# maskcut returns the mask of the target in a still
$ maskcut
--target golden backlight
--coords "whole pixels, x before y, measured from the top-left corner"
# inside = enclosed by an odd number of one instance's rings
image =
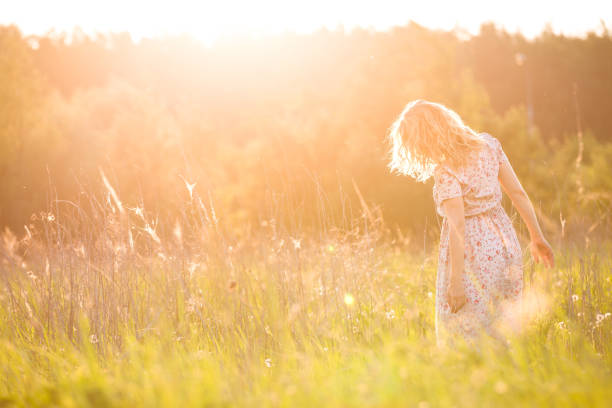
[[[208,44],[223,36],[244,35],[269,35],[288,31],[300,33],[311,32],[321,27],[334,29],[342,25],[346,30],[358,26],[383,30],[412,20],[426,27],[444,29],[460,28],[470,33],[477,33],[482,22],[493,21],[510,31],[520,31],[529,38],[536,35],[548,24],[555,31],[570,35],[580,35],[589,30],[602,29],[601,22],[612,19],[612,2],[586,0],[581,3],[579,14],[571,2],[538,1],[520,0],[505,3],[470,0],[459,2],[436,0],[429,1],[387,0],[368,2],[311,0],[307,2],[272,0],[195,1],[191,0],[163,1],[123,1],[119,0],[95,1],[60,0],[51,2],[24,0],[3,6],[0,24],[16,23],[26,34],[43,34],[50,30],[70,32],[76,25],[87,32],[129,31],[133,37],[138,38],[168,34],[189,34]]]

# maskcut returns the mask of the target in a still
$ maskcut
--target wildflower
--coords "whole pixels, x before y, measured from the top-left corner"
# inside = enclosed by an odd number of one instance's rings
[[[294,244],[294,249],[300,249],[301,247],[301,241],[300,239],[296,239],[292,238],[293,246]]]
[[[494,389],[497,393],[501,394],[505,393],[508,389],[508,385],[504,382],[500,380],[501,381],[497,381],[494,387]]]
[[[393,309],[392,309],[386,312],[386,318],[389,320],[391,320],[395,318],[395,314]]]
[[[349,306],[351,306],[354,302],[355,300],[352,294],[348,293],[347,292],[344,296],[344,303]]]
[[[51,213],[48,213],[46,218],[48,222],[53,222],[55,220],[55,216]]]
[[[431,299],[433,296],[433,294],[430,290],[427,294],[427,297]]]
[[[269,368],[273,367],[272,366],[272,360],[270,358],[266,358],[264,361],[265,366]]]
[[[573,295],[572,296],[572,301],[575,302],[579,300],[579,296],[575,294]]]
[[[563,321],[557,323],[557,327],[562,330],[565,330],[567,328],[565,322]]]
[[[144,219],[143,210],[142,208],[137,206],[138,207],[134,207],[136,208],[131,209],[136,215]]]
[[[600,325],[604,320],[610,316],[610,313],[603,314],[599,313],[596,316],[596,325]]]
[[[185,310],[187,314],[190,314],[196,312],[200,307],[201,309],[201,304],[197,299],[192,296],[187,300],[186,304],[186,308]]]
[[[98,343],[98,339],[96,335],[95,334],[91,334],[89,338],[90,343],[94,344]]]

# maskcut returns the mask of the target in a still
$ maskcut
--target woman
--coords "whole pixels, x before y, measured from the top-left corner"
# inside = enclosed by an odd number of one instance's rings
[[[465,124],[456,113],[440,104],[416,99],[409,103],[391,126],[388,136],[391,147],[390,169],[423,182],[434,176],[433,196],[437,211],[443,218],[440,240],[436,290],[436,333],[438,341],[459,334],[469,343],[485,333],[502,339],[502,328],[517,328],[510,318],[520,305],[523,282],[521,248],[511,221],[501,206],[501,187],[509,197],[527,226],[531,239],[530,251],[535,262],[543,261],[548,268],[554,265],[553,253],[540,228],[531,202],[516,176],[498,140],[487,133],[477,133]]]

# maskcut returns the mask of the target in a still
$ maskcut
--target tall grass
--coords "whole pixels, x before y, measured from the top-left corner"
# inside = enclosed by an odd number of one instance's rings
[[[255,228],[229,229],[210,197],[202,198],[187,181],[188,196],[171,223],[158,223],[143,207],[124,204],[103,173],[104,194],[82,194],[82,202],[51,201],[48,211],[35,215],[20,239],[7,229],[2,236],[0,311],[0,405],[7,406],[363,406],[607,406],[612,398],[612,330],[611,264],[607,246],[582,251],[566,243],[555,270],[547,271],[526,261],[526,330],[507,346],[485,344],[478,350],[462,347],[452,350],[436,348],[433,322],[436,251],[409,251],[408,240],[387,230],[378,212],[362,201],[362,215],[343,219],[342,227],[333,226],[321,203],[321,227],[318,233],[305,233],[267,217]]]

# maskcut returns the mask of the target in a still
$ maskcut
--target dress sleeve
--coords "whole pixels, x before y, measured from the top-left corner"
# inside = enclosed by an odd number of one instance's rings
[[[499,164],[501,165],[504,160],[508,160],[508,159],[503,149],[501,144],[498,139],[494,137],[489,135],[490,139],[492,140],[494,152]]]
[[[460,182],[454,174],[450,170],[445,167],[438,167],[434,173],[434,186],[433,190],[434,200],[439,214],[443,216],[442,203],[443,201],[451,198],[460,197],[463,195]]]

